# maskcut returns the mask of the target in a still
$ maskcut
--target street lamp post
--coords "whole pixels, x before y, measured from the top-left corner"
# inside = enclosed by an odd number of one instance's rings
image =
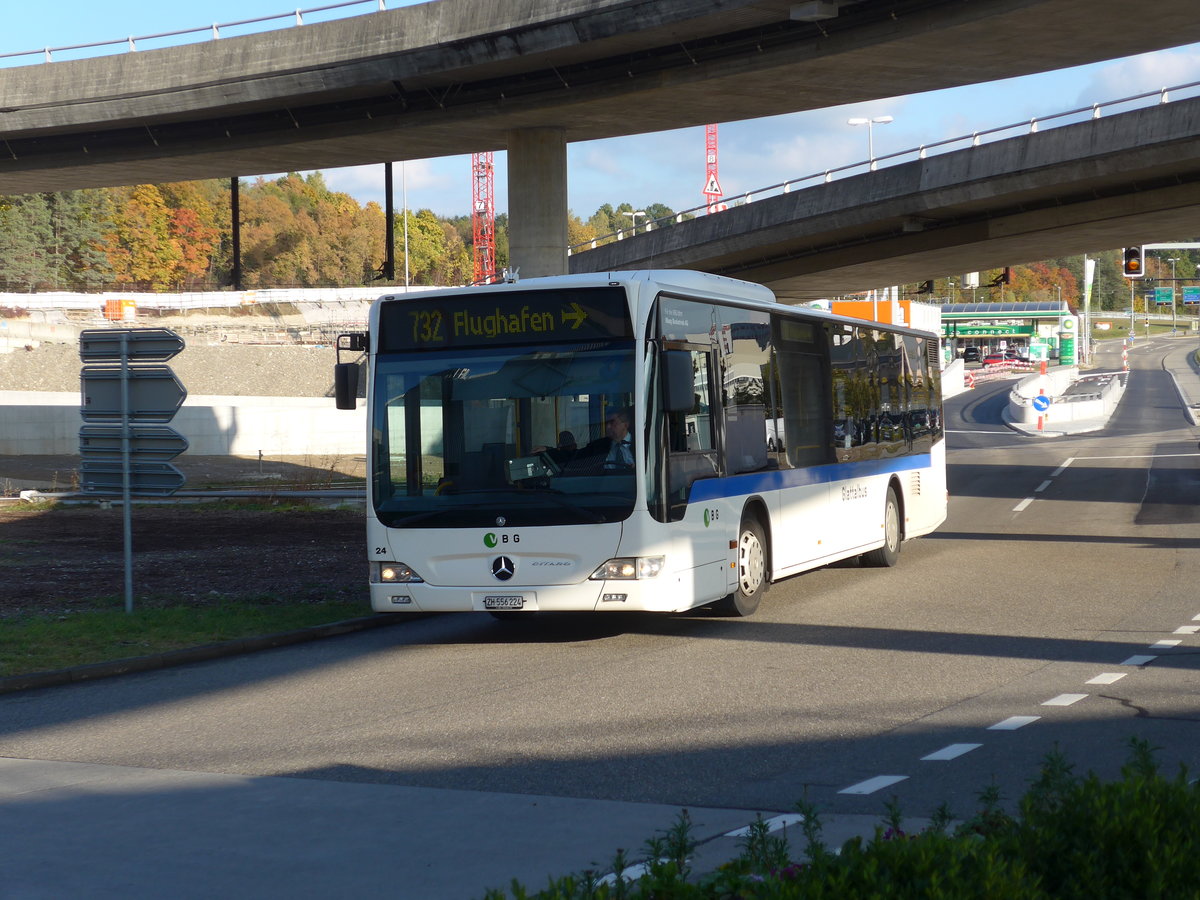
[[[1176,264],[1180,258],[1168,258],[1168,261],[1171,265],[1171,288],[1172,292],[1171,296],[1172,302],[1172,337],[1176,334],[1177,327],[1176,312],[1176,284],[1175,280],[1176,272]]]
[[[868,129],[869,161],[871,170],[874,171],[876,167],[875,162],[875,156],[873,146],[873,128],[876,123],[881,125],[890,123],[894,121],[893,117],[889,115],[884,116],[866,117],[856,117],[848,119],[847,123],[852,126],[857,126],[866,125]]]
[[[622,214],[630,217],[632,221],[632,225],[631,229],[635,235],[636,234],[637,222],[637,216],[649,216],[646,212],[642,210],[627,211],[621,210]]]

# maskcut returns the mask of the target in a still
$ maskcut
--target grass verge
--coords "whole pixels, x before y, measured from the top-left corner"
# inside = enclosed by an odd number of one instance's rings
[[[0,677],[50,671],[295,630],[369,615],[361,603],[328,601],[289,605],[228,600],[217,605],[135,609],[130,615],[118,609],[96,609],[63,616],[32,616],[6,620],[0,632]]]

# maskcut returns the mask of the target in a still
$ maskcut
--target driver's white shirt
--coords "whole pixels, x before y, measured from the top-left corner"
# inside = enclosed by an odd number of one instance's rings
[[[627,438],[620,441],[614,442],[607,455],[606,462],[616,464],[633,466],[632,442]]]

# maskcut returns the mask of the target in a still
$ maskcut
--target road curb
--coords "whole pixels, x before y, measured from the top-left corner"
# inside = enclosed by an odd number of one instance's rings
[[[199,662],[316,640],[411,621],[413,616],[374,615],[291,631],[221,642],[146,656],[121,659],[57,670],[31,673],[0,678],[0,694],[73,683]]]

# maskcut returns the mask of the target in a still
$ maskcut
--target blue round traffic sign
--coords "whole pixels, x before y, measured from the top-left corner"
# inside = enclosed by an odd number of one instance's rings
[[[1045,412],[1049,407],[1051,403],[1050,398],[1044,395],[1040,395],[1032,398],[1032,404],[1035,410],[1039,412]]]

